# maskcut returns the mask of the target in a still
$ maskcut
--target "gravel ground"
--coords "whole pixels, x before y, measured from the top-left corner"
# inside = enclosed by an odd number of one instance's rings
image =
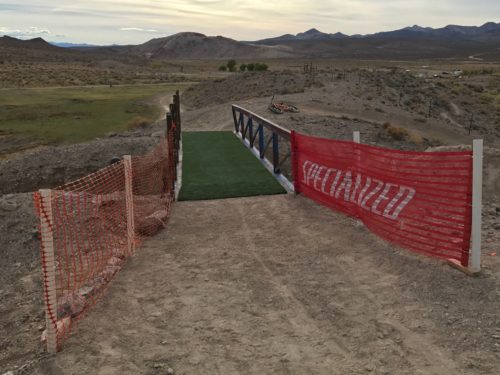
[[[79,331],[68,340],[56,358],[42,359],[35,368],[36,373],[45,374],[166,374],[170,367],[176,374],[421,374],[494,374],[500,366],[500,299],[499,278],[486,269],[480,278],[467,277],[438,260],[411,254],[379,239],[356,221],[318,205],[306,198],[287,195],[176,203],[168,228],[149,241],[118,275],[107,296],[79,326]]]
[[[276,201],[246,199],[238,203],[181,203],[174,213],[174,221],[164,234],[145,248],[143,257],[120,274],[117,284],[89,318],[82,321],[82,331],[69,340],[64,353],[55,360],[45,354],[39,341],[44,319],[38,244],[34,235],[36,223],[30,192],[43,187],[52,187],[92,172],[107,164],[112,156],[142,153],[154,144],[164,125],[160,122],[151,127],[82,144],[34,150],[0,162],[0,236],[2,240],[0,270],[0,373],[12,370],[16,374],[45,373],[115,373],[117,367],[126,372],[159,374],[170,366],[180,373],[243,373],[248,363],[254,364],[253,373],[332,373],[324,365],[331,354],[337,360],[333,366],[347,373],[365,372],[423,374],[492,374],[499,367],[500,307],[500,155],[494,133],[486,139],[484,191],[483,270],[481,278],[471,279],[437,261],[398,250],[378,240],[355,223],[303,199]],[[424,123],[414,120],[415,114],[380,103],[350,105],[342,85],[313,88],[296,77],[290,94],[286,89],[290,76],[270,72],[270,83],[260,87],[260,79],[250,78],[242,92],[238,77],[201,86],[202,95],[186,93],[183,127],[187,130],[224,130],[233,128],[230,104],[235,101],[289,128],[311,134],[348,139],[353,130],[361,130],[362,142],[408,149],[423,149],[438,144],[468,144],[472,137],[462,128],[436,117]],[[407,138],[395,142],[383,130],[384,118],[390,118],[392,124],[416,131],[428,140],[418,144]],[[301,107],[300,114],[275,116],[266,109],[272,93]],[[240,211],[249,206],[252,214],[268,213],[269,204],[280,212],[248,221]],[[262,228],[273,228],[287,245],[281,247]],[[303,234],[313,244],[305,258],[299,234]],[[245,228],[244,246],[238,247],[240,226]],[[219,319],[242,319],[231,328]],[[130,318],[116,319],[119,310],[129,312]],[[247,233],[260,233],[263,238],[254,240]],[[141,324],[141,328],[128,329],[130,322]],[[215,308],[228,303],[228,313]],[[146,308],[145,316],[137,309],[142,303]],[[146,296],[139,294],[148,281]],[[230,286],[233,281],[244,293]],[[152,269],[157,273],[142,279]],[[349,354],[339,349],[340,341]],[[248,314],[257,314],[254,322]]]
[[[97,139],[90,142],[66,146],[56,146],[39,149],[20,154],[5,160],[0,160],[0,194],[36,191],[41,188],[51,188],[76,179],[96,171],[108,164],[113,157],[121,157],[126,154],[137,155],[143,154],[156,144],[161,131],[160,126],[156,125],[139,131],[119,134],[111,133],[108,138]]]

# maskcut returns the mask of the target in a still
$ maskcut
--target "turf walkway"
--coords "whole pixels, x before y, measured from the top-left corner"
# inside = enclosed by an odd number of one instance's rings
[[[279,194],[286,192],[278,182],[237,138],[232,132],[215,132],[183,132],[182,136],[183,152],[183,167],[182,186],[178,200],[202,200],[249,196]]]

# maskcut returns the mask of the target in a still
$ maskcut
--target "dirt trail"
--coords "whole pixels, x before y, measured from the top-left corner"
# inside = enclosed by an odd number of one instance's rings
[[[176,203],[168,228],[146,244],[117,277],[105,298],[80,325],[78,333],[70,338],[56,358],[42,361],[34,372],[44,374],[165,374],[170,366],[178,374],[490,374],[500,365],[499,349],[492,343],[491,334],[496,329],[457,330],[457,325],[448,323],[456,314],[465,313],[478,301],[464,299],[448,291],[446,285],[453,285],[465,295],[472,291],[491,301],[470,319],[493,323],[499,307],[494,295],[499,282],[489,275],[475,280],[465,277],[440,262],[393,249],[348,218],[321,207],[304,198],[291,196],[269,196],[265,197]]]
[[[44,321],[37,245],[32,235],[34,224],[31,203],[25,194],[4,195],[0,204],[0,237],[5,242],[0,293],[0,323],[3,335],[0,339],[0,374],[13,369],[15,374],[142,374],[165,374],[169,366],[179,374],[457,374],[493,374],[500,368],[500,270],[498,257],[486,255],[498,251],[500,205],[485,198],[498,200],[498,151],[485,155],[485,193],[483,237],[483,272],[479,279],[468,278],[439,261],[399,250],[377,238],[352,220],[321,207],[301,197],[263,197],[204,202],[176,202],[173,217],[166,230],[147,243],[118,276],[107,295],[81,324],[80,329],[67,343],[55,359],[46,356],[38,340]],[[73,177],[66,172],[89,173],[78,166],[97,168],[111,156],[126,153],[142,153],[165,128],[163,120],[139,131],[98,140],[85,145],[34,153],[7,168],[2,163],[0,185],[15,192],[31,190],[50,183],[39,176]],[[318,94],[323,104],[307,94],[280,95],[283,100],[297,101],[302,113],[278,116],[267,111],[268,97],[235,101],[288,127],[321,136],[352,137],[352,129],[361,130],[363,141],[389,147],[400,147],[392,140],[380,140],[375,124],[336,119],[333,115],[342,114],[341,100],[327,112],[324,105],[335,101]],[[230,102],[183,113],[183,130],[233,130]],[[23,183],[32,181],[33,185],[20,188],[14,177],[19,170],[23,170]],[[48,170],[39,168],[46,163]]]

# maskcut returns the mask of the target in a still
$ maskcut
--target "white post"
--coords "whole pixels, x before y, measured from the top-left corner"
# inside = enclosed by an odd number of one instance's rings
[[[361,160],[361,151],[359,147],[354,147],[355,157],[356,155],[355,164],[355,168],[359,171]],[[359,144],[360,142],[360,132],[358,131],[353,131],[353,142]],[[358,219],[358,223],[362,223],[361,220]]]
[[[353,134],[353,142],[358,143],[360,143],[360,132],[358,131],[354,131]]]
[[[53,221],[52,216],[52,191],[48,189],[39,190],[41,201],[41,210],[40,219],[42,262],[44,281],[46,322],[47,346],[47,351],[52,354],[57,353],[57,310],[56,275],[53,234],[52,225]]]
[[[472,204],[472,216],[471,239],[471,249],[469,261],[469,267],[472,272],[479,272],[481,267],[481,246],[482,204],[482,191],[483,169],[483,139],[478,139],[473,141],[473,159]]]
[[[127,217],[127,230],[128,250],[130,256],[134,253],[134,240],[135,236],[134,219],[133,192],[132,177],[132,163],[130,155],[125,155],[124,158],[125,187],[125,194]]]

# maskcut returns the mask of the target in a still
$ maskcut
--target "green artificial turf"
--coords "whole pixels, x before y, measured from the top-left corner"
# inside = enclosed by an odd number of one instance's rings
[[[259,161],[241,142],[232,132],[183,132],[182,136],[183,152],[183,167],[182,186],[178,200],[203,200],[261,195],[280,194],[286,192],[273,176],[264,167]]]

